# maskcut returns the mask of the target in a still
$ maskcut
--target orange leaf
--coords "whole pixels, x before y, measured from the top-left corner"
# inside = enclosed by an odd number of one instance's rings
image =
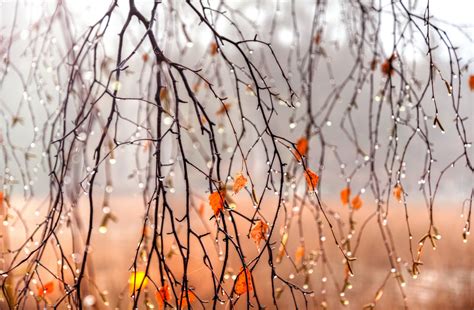
[[[216,112],[216,115],[221,116],[225,114],[227,110],[228,111],[230,109],[231,105],[230,103],[223,103],[222,107]]]
[[[381,64],[381,70],[384,75],[393,75],[394,71],[393,64],[392,65],[394,58],[395,60],[396,56],[397,55],[393,54]]]
[[[210,46],[210,53],[213,57],[214,56],[216,55],[218,51],[218,47],[217,43],[213,42],[212,42]]]
[[[359,195],[356,195],[352,200],[351,202],[352,208],[356,210],[361,208],[361,207],[363,203],[363,202]]]
[[[235,287],[235,292],[237,295],[241,295],[249,291],[252,291],[253,289],[251,274],[251,272],[247,269],[249,268],[245,268],[245,272],[244,273],[242,267],[241,270],[236,280]]]
[[[168,88],[164,87],[160,89],[160,101],[168,101],[169,99],[169,93]]]
[[[148,53],[144,53],[142,56],[142,58],[143,62],[147,62],[149,58],[149,57]]]
[[[209,203],[213,210],[216,217],[217,217],[220,211],[224,209],[224,199],[225,195],[224,191],[220,190],[221,191],[216,191],[211,193],[209,196]]]
[[[308,151],[308,141],[305,137],[301,137],[297,142],[296,145],[296,149],[293,153],[295,157],[298,161],[300,161],[302,157],[306,155]]]
[[[345,205],[349,203],[349,199],[351,191],[349,187],[345,187],[340,193],[341,201],[343,205]]]
[[[254,240],[257,245],[259,245],[259,244],[262,239],[265,240],[266,238],[266,234],[268,230],[269,227],[267,223],[266,224],[263,220],[259,220],[254,226],[251,230],[250,234],[252,239]]]
[[[471,91],[474,91],[474,75],[470,75],[469,80],[469,86]]]
[[[308,167],[305,172],[305,176],[308,188],[308,190],[314,191],[316,189],[319,178],[319,176],[310,169]]]
[[[296,249],[295,256],[295,264],[298,265],[301,263],[303,258],[304,258],[305,252],[305,247],[302,245],[301,245]]]
[[[157,301],[161,309],[163,306],[164,308],[165,302],[169,302],[171,299],[171,294],[169,288],[170,287],[166,284],[160,288],[155,294]]]
[[[50,281],[46,283],[42,287],[38,288],[38,296],[42,297],[43,296],[51,294],[54,290],[54,282],[52,281]]]
[[[385,60],[381,65],[381,72],[385,75],[393,75],[394,72],[391,61],[387,60]]]
[[[233,190],[236,195],[246,184],[247,182],[247,180],[244,175],[241,172],[236,174],[235,179],[233,186]]]
[[[401,201],[402,194],[403,192],[402,187],[398,184],[394,187],[393,192],[393,194],[397,201]]]
[[[186,294],[184,293],[182,294],[181,301],[181,309],[186,309],[188,306],[188,301],[189,299],[189,303],[193,303],[196,298],[196,295],[190,290],[187,291],[188,298],[186,298]]]
[[[4,194],[1,190],[0,192],[0,209],[3,205],[4,199]]]

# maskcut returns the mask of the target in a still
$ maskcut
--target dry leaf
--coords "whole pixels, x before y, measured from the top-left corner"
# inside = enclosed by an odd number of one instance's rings
[[[316,190],[317,185],[319,178],[319,176],[310,169],[308,167],[305,172],[305,176],[307,184],[308,190],[312,191]]]
[[[471,91],[474,91],[474,75],[470,75],[469,80],[469,86]]]
[[[230,109],[231,105],[230,103],[223,103],[221,108],[216,112],[216,115],[221,116],[225,114],[227,110],[228,111]]]
[[[322,30],[318,30],[315,36],[314,37],[314,42],[317,46],[318,45],[321,43],[322,34]]]
[[[235,179],[233,186],[233,190],[236,195],[246,184],[247,182],[247,180],[244,175],[241,172],[236,174]]]
[[[168,88],[164,87],[160,89],[160,101],[166,102],[164,101],[169,101],[169,93]]]
[[[351,191],[349,187],[345,187],[340,193],[340,196],[342,204],[345,205],[349,203],[349,200]]]
[[[303,137],[299,139],[296,144],[296,149],[293,153],[295,157],[299,162],[303,156],[306,156],[309,147],[308,146],[308,140],[304,137]]]
[[[401,186],[398,184],[394,187],[393,192],[393,194],[397,201],[401,201],[403,191]]]
[[[266,235],[269,227],[267,223],[266,224],[263,220],[259,220],[254,226],[251,230],[250,234],[252,239],[253,239],[256,244],[259,245],[261,240],[265,240],[266,239]]]
[[[140,272],[132,273],[128,281],[129,285],[129,290],[132,295],[135,289],[135,291],[137,290],[141,287],[143,289],[147,286],[148,282],[148,278],[145,276],[145,272],[143,271],[138,271]]]
[[[393,75],[394,72],[391,61],[387,60],[385,60],[381,65],[381,72],[385,75]]]
[[[371,61],[370,66],[370,67],[373,72],[376,68],[377,64],[377,60],[375,58]]]
[[[246,268],[244,273],[242,267],[241,270],[236,280],[235,287],[235,292],[237,295],[241,295],[249,291],[252,291],[253,289],[251,274],[252,273]]]
[[[38,296],[42,297],[43,296],[49,295],[49,294],[53,293],[54,289],[54,282],[52,281],[48,281],[50,282],[45,283],[42,287],[38,288]]]
[[[215,56],[216,55],[218,51],[218,47],[217,43],[213,42],[212,42],[210,46],[210,50],[209,51],[212,56]]]
[[[187,293],[188,297],[186,299],[186,295],[184,292],[181,298],[181,309],[186,309],[188,306],[188,301],[189,299],[189,303],[193,303],[196,298],[196,295],[190,290],[188,290]]]
[[[352,208],[356,210],[361,208],[362,204],[363,204],[362,200],[359,195],[356,195],[352,200],[351,202]]]
[[[164,307],[167,301],[169,304],[169,302],[171,299],[171,295],[169,287],[166,283],[165,285],[160,288],[155,294],[157,301],[160,307],[160,309]]]
[[[381,64],[381,72],[385,75],[393,75],[394,73],[393,61],[396,57],[397,56],[393,54]]]
[[[211,193],[209,196],[209,203],[213,210],[216,217],[218,216],[222,209],[223,211],[224,207],[224,203],[225,195],[224,191],[220,190],[221,191],[216,191]]]
[[[305,253],[305,247],[302,245],[301,245],[296,249],[295,256],[295,265],[299,265],[302,261],[304,257]]]

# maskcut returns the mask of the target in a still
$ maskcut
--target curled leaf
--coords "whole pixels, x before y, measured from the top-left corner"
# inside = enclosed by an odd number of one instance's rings
[[[233,186],[233,190],[236,195],[247,183],[247,179],[241,172],[236,174],[235,179]]]
[[[216,191],[211,193],[209,196],[209,203],[213,210],[216,217],[218,216],[222,209],[223,211],[224,207],[224,203],[225,195],[224,191],[220,190],[221,191]]]
[[[343,205],[347,205],[349,202],[350,195],[351,191],[349,187],[345,187],[340,193],[340,195],[341,201]]]
[[[303,156],[306,156],[309,147],[308,145],[308,141],[305,137],[301,137],[297,142],[296,145],[296,149],[293,153],[296,159],[299,161],[301,160]]]
[[[266,224],[263,220],[259,220],[254,226],[251,230],[250,234],[252,239],[253,239],[256,244],[259,245],[260,241],[266,239],[266,237],[265,237],[269,227],[267,223]]]
[[[305,172],[305,176],[307,184],[308,190],[313,191],[316,189],[319,178],[319,176],[310,169],[308,167]]]
[[[363,203],[363,202],[359,195],[357,195],[352,199],[351,204],[353,209],[356,210],[360,209]]]
[[[245,269],[245,273],[241,267],[241,270],[236,280],[234,290],[237,295],[241,295],[245,293],[253,290],[252,280],[251,276],[251,272],[246,267]]]

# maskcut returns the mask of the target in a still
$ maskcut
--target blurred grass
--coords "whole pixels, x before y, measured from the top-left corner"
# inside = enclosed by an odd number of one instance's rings
[[[408,306],[412,309],[474,309],[474,240],[470,240],[465,244],[462,239],[463,220],[457,207],[450,208],[446,207],[435,211],[435,222],[442,237],[435,251],[427,244],[422,260],[421,273],[417,279],[412,279],[406,270],[401,271],[407,283],[405,288]],[[124,293],[124,299],[118,309],[130,309],[131,305],[128,296],[128,279],[140,234],[143,213],[141,208],[131,208],[132,201],[123,200],[120,204],[113,206],[119,222],[110,224],[107,234],[100,234],[95,228],[91,253],[96,275],[96,281],[99,288],[108,292],[108,297],[111,309],[116,308],[119,294]],[[339,294],[330,277],[327,282],[327,299],[329,309],[359,309],[371,302],[390,269],[388,258],[375,219],[372,219],[367,226],[353,265],[355,276],[351,278],[353,288],[344,295],[351,302],[347,307],[342,306],[339,300]],[[195,287],[197,295],[204,300],[211,300],[213,289],[209,271],[202,263],[202,252],[196,243],[192,243],[192,251],[189,276],[191,285]],[[388,224],[392,232],[397,249],[397,256],[408,262],[410,258],[408,244],[408,237],[403,208],[399,205],[391,208]],[[253,274],[260,301],[273,310],[269,269],[265,252]],[[390,279],[385,287],[383,296],[377,304],[377,309],[403,309],[403,300],[395,279]],[[410,207],[410,222],[414,236],[413,245],[416,252],[418,239],[428,230],[428,212],[422,207]],[[334,271],[336,280],[341,284],[344,276],[342,257],[329,236],[325,243],[329,262]],[[315,292],[314,298],[307,296],[309,309],[318,309],[321,301],[321,265],[315,265],[309,289]],[[303,214],[307,252],[318,248],[318,237],[315,232],[314,220],[309,212]],[[287,258],[276,268],[280,276],[287,278],[290,274],[294,274],[293,283],[300,285],[304,284],[304,275],[295,271]],[[248,261],[258,253],[254,241],[247,239],[246,234],[248,223],[243,228],[240,236]],[[280,309],[295,309],[289,290],[285,289],[278,300]],[[213,242],[210,238],[205,241],[216,272],[220,272],[220,265]],[[293,256],[298,245],[297,227],[294,225],[290,234],[288,253]],[[355,214],[355,221],[360,225],[370,213],[372,206],[365,206]],[[181,259],[179,255],[174,255],[168,261],[175,271],[176,276],[181,277]],[[197,217],[192,220],[193,227],[201,232],[206,231]],[[240,265],[236,255],[232,255],[230,265],[235,267],[233,272],[239,271]],[[159,284],[159,274],[154,266],[149,275]],[[45,253],[54,271],[56,259],[51,253]],[[299,308],[305,309],[304,300],[300,293],[296,293]],[[246,308],[245,302],[246,298],[244,294],[236,305],[238,309]],[[156,304],[154,297],[155,289],[149,284],[149,298]],[[165,248],[171,249],[172,238],[167,234]],[[16,243],[22,241],[21,234],[12,237]],[[347,210],[340,209],[341,215],[346,221]],[[215,232],[215,224],[212,219],[208,224]],[[226,288],[232,287],[232,280],[226,281]],[[178,235],[185,240],[184,228]],[[57,290],[50,300],[60,296]],[[43,280],[51,278],[46,272]],[[210,217],[211,209],[205,220]],[[275,281],[277,288],[281,284]],[[325,231],[327,237],[330,231]],[[66,238],[63,244],[68,244]],[[194,304],[199,309],[199,303]],[[210,303],[205,308],[211,308]]]

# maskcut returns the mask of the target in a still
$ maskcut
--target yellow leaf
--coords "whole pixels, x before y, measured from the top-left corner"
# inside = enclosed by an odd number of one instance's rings
[[[129,285],[130,293],[132,293],[137,290],[141,287],[142,289],[146,287],[148,283],[148,279],[145,275],[145,271],[138,271],[140,272],[132,273],[128,281]]]

